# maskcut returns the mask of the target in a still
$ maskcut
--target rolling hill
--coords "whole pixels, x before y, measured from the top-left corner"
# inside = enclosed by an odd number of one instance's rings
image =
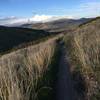
[[[34,41],[40,39],[41,39],[46,36],[50,35],[50,33],[42,30],[37,30],[33,29],[35,30],[31,29],[22,28],[10,27],[6,27],[0,26],[0,52],[2,52],[3,50],[3,52],[17,46],[21,44],[24,44],[28,42]]]
[[[51,32],[57,32],[68,31],[72,30],[72,29],[77,27],[77,26],[90,20],[92,19],[90,18],[83,18],[79,19],[61,19],[53,21],[42,23],[28,24],[24,24],[20,27],[28,28],[37,29],[41,29]]]
[[[74,86],[80,99],[83,100],[100,100],[100,67],[100,17],[98,17],[88,22],[84,23],[80,25],[79,26],[72,34],[67,35],[65,40],[66,42],[66,51],[68,52],[68,56],[70,59],[69,61],[72,66],[75,66],[73,67],[72,68],[72,75],[73,79],[75,82]]]

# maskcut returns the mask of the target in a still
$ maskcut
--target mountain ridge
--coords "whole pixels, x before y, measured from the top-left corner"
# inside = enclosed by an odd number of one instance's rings
[[[63,18],[65,19],[61,19],[53,21],[41,23],[29,24],[24,24],[20,27],[26,28],[39,29],[45,30],[51,32],[59,32],[71,30],[74,28],[75,28],[81,24],[87,22],[91,20],[93,18],[88,18],[74,19],[67,19]]]

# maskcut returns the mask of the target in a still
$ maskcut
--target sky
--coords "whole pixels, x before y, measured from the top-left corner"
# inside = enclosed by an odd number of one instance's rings
[[[1,19],[7,17],[5,18],[15,19],[15,17],[26,18],[30,18],[34,17],[34,20],[38,20],[38,21],[50,18],[53,16],[61,16],[59,17],[65,16],[69,18],[73,18],[88,17],[92,17],[99,16],[100,14],[100,0],[0,0],[0,17]]]
[[[100,0],[0,0],[0,16],[12,16],[25,17],[29,17],[35,15],[50,15],[65,16],[63,15],[69,16],[82,17],[95,16],[100,14]]]

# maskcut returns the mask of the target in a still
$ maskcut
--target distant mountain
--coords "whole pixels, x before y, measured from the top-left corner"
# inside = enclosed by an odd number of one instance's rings
[[[43,15],[35,15],[29,18],[19,17],[12,16],[8,17],[0,17],[0,25],[6,26],[10,26],[11,28],[11,26],[15,27],[13,26],[17,27],[24,24],[32,24],[37,23],[41,22],[39,23],[46,22],[57,20],[63,18],[70,18],[72,17],[64,16],[57,16]]]
[[[24,24],[20,27],[28,28],[37,29],[41,29],[52,32],[59,32],[72,30],[72,29],[77,27],[77,26],[90,20],[91,20],[91,18],[87,18],[75,19],[67,19],[63,18],[65,19],[54,20],[56,21],[44,22],[45,23],[40,22],[42,23],[28,24]]]
[[[10,27],[6,27],[0,26],[0,52],[8,50],[21,44],[28,42],[34,41],[42,38],[43,37],[47,36],[51,33],[41,30],[37,30],[33,29],[35,30],[31,29],[22,28]]]

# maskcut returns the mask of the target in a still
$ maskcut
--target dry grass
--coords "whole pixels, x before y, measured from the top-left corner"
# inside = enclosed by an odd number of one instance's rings
[[[100,86],[99,88],[100,82],[100,28],[99,30],[100,26],[100,19],[96,20],[98,21],[94,20],[94,21],[90,23],[85,25],[82,27],[78,29],[72,34],[68,37],[69,36],[66,36],[67,44],[67,50],[69,54],[69,58],[71,62],[72,62],[75,67],[74,68],[76,69],[72,70],[75,72],[76,70],[80,71],[77,73],[80,73],[82,76],[85,82],[85,85],[84,83],[86,90],[84,92],[85,98],[87,97],[88,100],[99,100],[100,98]],[[79,81],[78,79],[77,81]]]
[[[0,58],[0,100],[35,100],[37,99],[37,95],[38,89],[37,91],[38,83],[39,80],[47,70],[49,70],[48,66],[51,62],[51,59],[54,54],[56,44],[54,40],[51,39],[44,43],[41,43],[37,45],[31,46],[27,48],[21,49],[17,51],[5,55]]]
[[[81,32],[80,31],[75,35],[74,40],[74,53],[78,61],[80,62],[81,66],[82,66],[80,70],[85,79],[85,80],[87,84],[88,89],[87,90],[87,96],[89,97],[96,93],[97,91],[97,82],[96,78],[99,76],[96,76],[97,71],[100,71],[100,34],[98,33],[92,32],[88,33],[87,31],[87,33]]]

